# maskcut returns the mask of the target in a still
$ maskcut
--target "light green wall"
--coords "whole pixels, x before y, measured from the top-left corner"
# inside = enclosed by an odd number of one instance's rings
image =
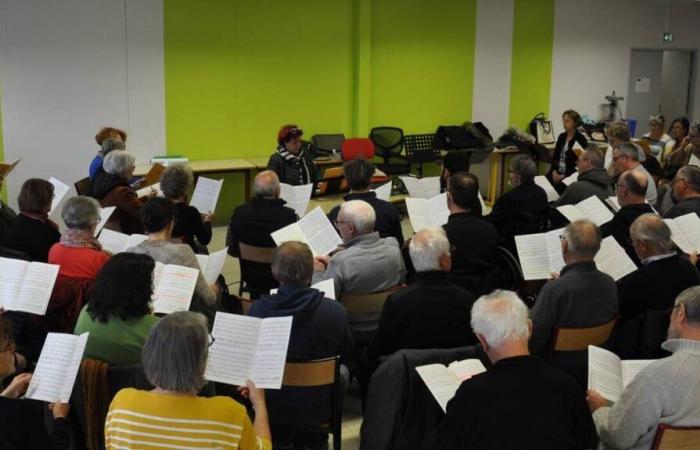
[[[509,124],[524,129],[535,114],[542,112],[548,114],[550,101],[552,62],[555,0],[514,0],[514,12],[511,81]]]

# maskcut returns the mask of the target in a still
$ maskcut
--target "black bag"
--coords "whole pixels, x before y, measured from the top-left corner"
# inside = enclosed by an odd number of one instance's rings
[[[477,139],[472,136],[463,126],[439,126],[435,135],[436,148],[443,150],[451,150],[475,148],[479,147],[479,143]]]
[[[529,125],[529,133],[536,137],[538,144],[552,144],[556,142],[551,121],[547,120],[544,113],[538,113],[531,121]]]

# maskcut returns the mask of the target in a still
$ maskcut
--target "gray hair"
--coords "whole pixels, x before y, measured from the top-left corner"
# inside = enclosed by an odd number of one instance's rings
[[[194,183],[194,177],[192,169],[187,164],[177,163],[168,166],[161,175],[160,182],[161,189],[165,197],[175,200],[185,197],[188,190]]]
[[[256,175],[254,179],[253,190],[253,195],[257,198],[276,198],[280,190],[280,182],[276,172],[269,170],[264,170]]]
[[[583,154],[590,162],[592,167],[600,169],[604,168],[605,161],[605,157],[599,149],[595,147],[587,147]]]
[[[631,143],[622,143],[617,149],[620,153],[627,156],[631,159],[635,161],[640,161],[640,150],[635,144]]]
[[[521,183],[531,182],[537,175],[537,165],[531,157],[527,155],[516,155],[512,160],[510,166],[510,170],[518,175],[519,175]]]
[[[475,334],[480,335],[490,347],[496,347],[509,340],[526,340],[529,336],[529,326],[528,309],[515,292],[506,290],[495,290],[490,294],[482,296],[473,304],[471,312],[471,326]]]
[[[651,115],[649,118],[649,125],[656,124],[660,125],[664,125],[665,121],[665,118],[663,114],[660,114],[656,115]]]
[[[77,196],[67,199],[63,206],[61,217],[69,229],[89,230],[92,226],[97,224],[100,218],[100,204],[93,198],[85,196]]]
[[[374,229],[376,218],[375,212],[371,205],[364,201],[360,200],[352,200],[342,204],[339,212],[338,217],[342,216],[344,220],[352,224],[359,235],[371,233]]]
[[[678,175],[684,179],[692,190],[693,192],[700,193],[700,167],[696,166],[682,166],[678,171]]]
[[[148,381],[157,388],[183,393],[198,391],[205,385],[204,374],[208,354],[209,336],[207,319],[203,314],[187,311],[183,311],[170,314],[160,319],[153,327],[143,348],[142,355],[143,368]]]
[[[114,150],[126,150],[126,146],[123,141],[112,138],[108,138],[103,141],[101,147],[101,152],[103,156],[105,156]]]
[[[440,258],[446,254],[450,254],[450,244],[444,230],[439,227],[429,227],[421,230],[416,233],[410,241],[409,248],[410,257],[414,267],[417,272],[441,270],[440,263]]]
[[[623,121],[615,121],[617,122],[610,123],[605,130],[605,133],[608,138],[612,138],[620,141],[627,142],[631,141],[631,136],[628,124]]]
[[[577,220],[571,223],[565,228],[563,233],[568,245],[569,252],[580,257],[593,259],[600,249],[602,237],[599,229],[592,221],[585,219]]]
[[[688,288],[681,292],[676,299],[675,304],[677,306],[682,304],[685,308],[686,317],[688,322],[694,325],[700,325],[700,286],[694,286],[689,288]]]
[[[313,275],[314,262],[313,255],[307,244],[300,242],[290,241],[282,244],[273,251],[271,266],[272,273],[275,279],[282,285],[288,285],[300,287],[309,285]]]
[[[671,230],[662,218],[652,213],[647,213],[640,216],[634,221],[630,227],[630,236],[639,240],[645,241],[650,246],[655,249],[657,254],[666,254],[670,253],[674,250],[674,246],[671,235]]]
[[[135,157],[125,150],[115,150],[106,155],[103,161],[103,168],[106,173],[114,175],[126,176],[135,162]]]

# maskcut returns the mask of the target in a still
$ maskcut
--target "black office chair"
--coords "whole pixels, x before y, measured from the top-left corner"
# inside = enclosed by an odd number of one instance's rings
[[[382,163],[376,166],[387,175],[397,175],[410,173],[410,165],[402,153],[404,142],[404,136],[402,128],[392,127],[374,127],[370,132],[369,138],[373,143],[375,147],[375,154],[383,159]],[[397,159],[403,161],[399,163],[391,162],[392,158],[395,162]]]

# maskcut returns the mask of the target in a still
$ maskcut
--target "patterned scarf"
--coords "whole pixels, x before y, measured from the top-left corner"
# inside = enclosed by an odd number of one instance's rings
[[[277,147],[277,151],[287,162],[301,166],[301,170],[299,172],[299,185],[304,184],[305,180],[304,176],[306,171],[306,179],[310,179],[310,175],[308,173],[308,169],[303,158],[304,151],[302,148],[297,156],[288,151],[284,145],[285,144],[281,144]]]
[[[61,236],[60,243],[66,247],[73,248],[91,248],[98,251],[102,250],[102,246],[98,240],[87,231],[78,229],[67,229]]]

